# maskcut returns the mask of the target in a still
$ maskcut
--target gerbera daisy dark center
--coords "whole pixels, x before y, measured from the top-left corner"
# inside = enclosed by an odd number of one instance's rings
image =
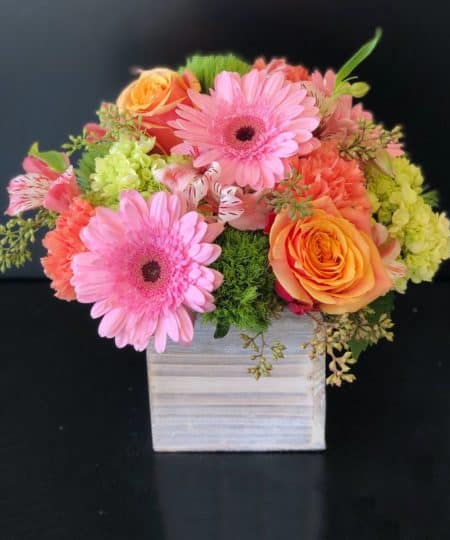
[[[157,281],[160,277],[161,269],[160,265],[156,260],[152,260],[142,266],[141,270],[143,277],[144,281],[153,283]]]
[[[255,134],[255,129],[251,126],[243,126],[236,130],[235,136],[238,140],[243,142],[252,140]]]

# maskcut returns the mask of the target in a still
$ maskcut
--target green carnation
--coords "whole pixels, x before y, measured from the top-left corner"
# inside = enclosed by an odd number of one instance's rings
[[[211,266],[223,274],[224,280],[220,288],[214,293],[215,297],[216,310],[204,315],[204,320],[217,324],[216,337],[223,337],[232,325],[242,330],[253,332],[260,332],[266,330],[279,305],[278,299],[274,291],[275,278],[269,266],[268,259],[268,252],[269,246],[268,237],[261,232],[239,231],[228,226],[216,242],[222,246],[222,253],[218,260]]]
[[[107,154],[102,157],[95,158],[95,170],[90,177],[90,191],[87,196],[94,204],[117,208],[119,201],[120,193],[127,190],[137,190],[145,198],[156,192],[166,190],[165,186],[160,183],[155,179],[153,174],[155,170],[167,165],[167,158],[156,154],[151,155],[147,154],[154,147],[154,139],[144,138],[138,141],[134,140],[122,139],[112,144]]]
[[[396,283],[396,289],[404,292],[408,278],[415,283],[431,280],[442,262],[450,257],[450,231],[449,222],[445,214],[434,212],[429,202],[429,197],[423,191],[423,177],[419,168],[410,163],[405,157],[392,159],[393,179],[387,175],[374,165],[370,165],[366,168],[369,196],[372,202],[376,218],[387,227],[391,236],[398,239],[402,247],[401,258],[408,270],[407,276]]]
[[[184,69],[188,69],[194,74],[200,83],[203,91],[206,92],[214,86],[214,81],[217,74],[223,71],[227,71],[236,72],[242,75],[246,74],[251,70],[251,66],[246,62],[232,54],[224,55],[195,55],[189,58]]]

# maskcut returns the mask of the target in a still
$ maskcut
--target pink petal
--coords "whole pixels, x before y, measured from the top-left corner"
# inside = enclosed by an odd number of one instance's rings
[[[186,309],[182,306],[180,306],[177,311],[178,318],[180,325],[180,341],[183,343],[189,343],[192,341],[194,332],[193,323],[191,316],[188,313]]]
[[[14,177],[10,182],[7,189],[10,197],[10,201],[9,206],[5,213],[8,215],[13,216],[28,210],[35,209],[43,206],[44,200],[53,182],[46,177],[38,173],[31,173]]]
[[[43,205],[48,210],[61,213],[68,209],[74,198],[81,194],[72,166],[71,166],[51,184],[50,188],[45,197]]]
[[[196,226],[200,218],[200,216],[196,211],[192,211],[185,214],[178,222],[178,229],[181,235],[182,235],[183,241],[187,244],[191,242],[193,237],[196,232]]]
[[[143,197],[137,191],[131,190],[129,191],[121,192],[119,205],[120,209],[120,214],[122,215],[124,224],[128,230],[140,230],[147,219],[148,215],[148,207]]]
[[[99,318],[112,309],[112,303],[110,299],[106,299],[97,302],[92,306],[90,314],[93,319]]]
[[[216,76],[214,85],[217,95],[223,100],[229,103],[232,103],[237,89],[236,81],[233,76],[233,74],[229,72],[223,71]]]
[[[174,342],[179,342],[180,334],[178,318],[176,312],[172,312],[168,310],[168,311],[164,313],[166,330],[168,335]]]
[[[159,319],[158,324],[156,328],[154,345],[156,353],[162,353],[165,351],[167,340],[167,335],[165,327],[165,320],[161,314]]]
[[[168,212],[168,199],[169,195],[164,192],[158,192],[152,196],[149,203],[150,207],[150,214],[153,220],[159,223],[164,227],[168,227],[170,222]]]
[[[260,75],[256,69],[243,76],[242,84],[243,88],[243,92],[246,98],[247,103],[252,103],[259,95],[261,87],[260,80]]]
[[[202,239],[203,242],[208,242],[208,243],[212,242],[223,232],[224,228],[224,223],[218,222],[214,223],[212,223],[208,224],[207,232],[205,234]]]
[[[221,247],[215,244],[204,243],[200,243],[192,246],[188,252],[189,256],[195,261],[204,265],[208,265],[215,261],[219,257],[221,253]]]
[[[111,338],[115,336],[122,329],[124,324],[125,324],[126,318],[125,312],[120,308],[114,308],[103,316],[98,329],[98,332],[101,337],[106,337]]]
[[[196,311],[202,312],[203,310],[202,306],[204,305],[205,301],[205,295],[195,286],[190,284],[184,294],[184,300],[187,305]]]

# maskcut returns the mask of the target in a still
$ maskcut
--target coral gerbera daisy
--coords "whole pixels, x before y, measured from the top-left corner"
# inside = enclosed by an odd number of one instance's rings
[[[222,168],[221,182],[225,184],[236,184],[256,189],[271,188],[284,177],[287,170],[287,158],[308,153],[318,145],[312,134],[319,123],[318,110],[315,106],[315,98],[307,96],[307,91],[301,84],[289,82],[281,71],[270,74],[254,69],[241,77],[238,73],[222,72],[215,78],[215,86],[210,95],[204,95],[192,90],[187,91],[196,108],[181,104],[177,109],[178,119],[170,123],[184,143],[173,149],[174,153],[182,153],[188,144],[194,147],[198,153],[194,161],[194,167],[204,167],[217,160]]]
[[[207,312],[215,309],[212,293],[222,282],[222,274],[206,266],[218,258],[222,248],[212,243],[217,233],[217,228],[206,223],[203,217],[195,211],[185,212],[185,203],[180,195],[161,192],[154,194],[147,202],[137,191],[125,191],[121,195],[118,211],[100,207],[96,208],[96,214],[80,235],[88,250],[74,257],[72,265],[74,276],[72,280],[79,301],[85,303],[95,302],[91,312],[93,318],[104,316],[99,326],[99,336],[113,338],[119,348],[131,343],[136,350],[144,350],[154,335],[154,344],[156,352],[164,352],[168,335],[175,342],[188,343],[192,341],[193,331],[192,312]]]
[[[75,291],[70,282],[73,275],[71,267],[72,257],[86,249],[80,238],[80,232],[88,223],[95,211],[91,204],[80,198],[76,198],[72,202],[67,210],[62,213],[57,219],[55,229],[48,232],[44,238],[43,243],[44,247],[48,250],[48,255],[41,260],[45,273],[52,281],[51,286],[56,291],[55,295],[57,298],[69,301],[76,299]]]

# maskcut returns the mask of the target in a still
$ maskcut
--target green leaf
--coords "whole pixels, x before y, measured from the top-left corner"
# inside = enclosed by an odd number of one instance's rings
[[[428,186],[424,186],[425,191],[421,194],[425,202],[433,208],[435,208],[439,206],[439,193],[436,189],[430,190],[426,187]]]
[[[62,153],[57,151],[50,151],[40,152],[38,142],[34,142],[28,151],[28,155],[35,157],[41,160],[46,163],[48,167],[57,172],[61,173],[65,171],[67,167],[67,163]]]
[[[384,314],[390,315],[390,314],[394,308],[394,300],[395,296],[393,292],[390,292],[385,295],[377,299],[368,306],[372,311],[372,313],[367,314],[367,321],[371,324],[377,324],[380,318]],[[370,346],[374,344],[367,340],[350,339],[348,345],[356,362],[361,353],[365,351]]]
[[[225,337],[228,333],[230,328],[230,324],[226,321],[218,321],[214,335],[215,340],[216,339]]]
[[[392,159],[387,151],[383,148],[379,148],[376,152],[373,162],[382,172],[391,178],[395,178],[395,175],[393,167]]]
[[[371,344],[370,342],[365,340],[361,340],[351,339],[349,343],[348,344],[353,357],[355,361],[359,358],[360,354],[366,350]]]
[[[353,72],[355,68],[363,62],[373,51],[382,37],[382,30],[379,28],[377,28],[374,36],[371,40],[366,43],[340,68],[336,75],[336,87],[341,83],[346,80],[349,75]]]
[[[390,292],[385,295],[377,299],[368,306],[374,312],[367,316],[367,320],[371,323],[376,323],[380,319],[381,315],[385,313],[389,315],[393,311],[394,307],[394,300],[395,296],[393,292]]]

